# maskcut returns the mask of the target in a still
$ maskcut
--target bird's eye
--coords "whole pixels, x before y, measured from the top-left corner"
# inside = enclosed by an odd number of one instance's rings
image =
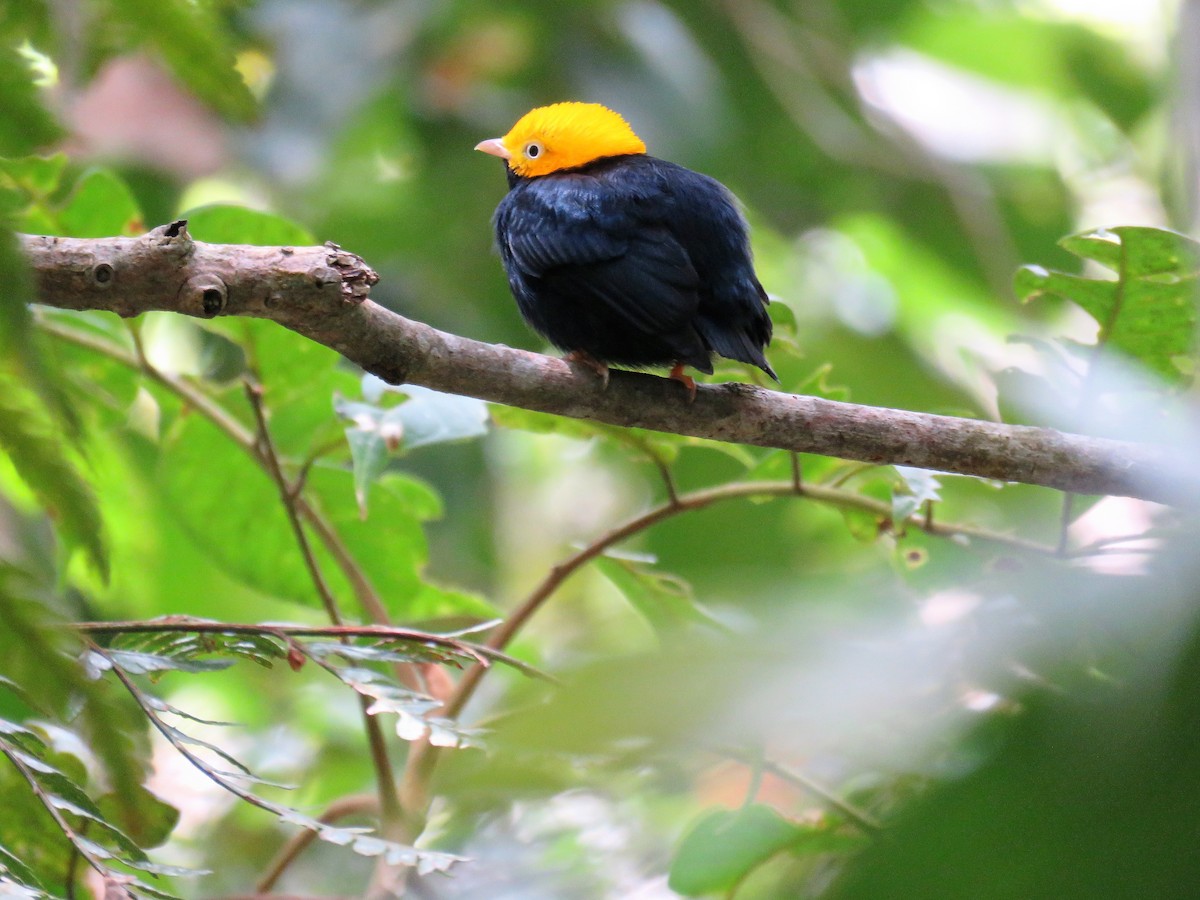
[[[540,142],[535,141],[531,141],[524,147],[524,155],[529,159],[536,159],[541,156],[544,151],[544,149]]]

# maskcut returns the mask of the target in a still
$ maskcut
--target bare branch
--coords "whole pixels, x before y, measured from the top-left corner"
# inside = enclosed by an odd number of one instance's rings
[[[607,388],[590,372],[554,358],[451,335],[398,315],[366,299],[378,276],[358,257],[334,246],[298,248],[208,244],[191,240],[184,222],[176,222],[139,237],[88,240],[21,235],[22,246],[35,271],[38,302],[62,308],[110,310],[126,317],[162,309],[200,317],[237,315],[267,318],[331,348],[388,382],[414,384],[532,410],[723,441],[1041,485],[1075,493],[1123,495],[1173,504],[1200,503],[1200,486],[1180,455],[1170,448],[1068,434],[1052,430],[850,404],[732,384],[701,386],[693,403],[686,403],[675,382],[647,374],[615,371]]]

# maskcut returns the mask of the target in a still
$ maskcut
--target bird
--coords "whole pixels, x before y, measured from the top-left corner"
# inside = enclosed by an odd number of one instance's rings
[[[716,179],[647,154],[646,146],[620,114],[599,103],[562,102],[530,110],[502,137],[481,141],[474,149],[504,159],[509,190],[496,209],[492,221],[497,248],[520,313],[531,328],[573,360],[597,371],[607,387],[609,364],[636,369],[672,367],[669,376],[683,384],[694,401],[697,387],[685,367],[711,375],[713,354],[754,365],[778,381],[763,352],[773,336],[767,295],[753,269],[748,225],[733,194]]]

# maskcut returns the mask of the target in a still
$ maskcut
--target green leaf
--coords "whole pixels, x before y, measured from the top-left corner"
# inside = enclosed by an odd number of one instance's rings
[[[30,152],[57,139],[61,133],[61,128],[47,109],[35,84],[29,64],[13,47],[0,42],[0,104],[4,111],[0,118],[0,154],[12,155]]]
[[[137,234],[144,230],[141,213],[131,192],[123,180],[108,170],[92,168],[79,179],[59,215],[63,235],[80,238],[95,238]]]
[[[388,386],[386,389],[406,395],[409,399],[397,408],[397,414],[403,426],[403,447],[411,449],[430,444],[469,439],[487,434],[488,404],[474,398],[444,393],[416,385]]]
[[[279,215],[230,204],[212,204],[188,210],[181,217],[188,221],[188,230],[196,240],[217,243],[229,243],[268,246],[307,246],[315,243],[312,234],[302,227]]]
[[[3,287],[0,291],[0,350],[5,358],[22,357],[28,369],[28,358],[32,353],[28,339],[31,330],[29,312],[27,304],[33,297],[33,288],[28,266],[19,249],[14,235],[0,225],[0,283]]]
[[[670,868],[668,887],[684,896],[699,896],[730,891],[755,868],[777,853],[796,843],[802,831],[766,805],[753,804],[734,811],[719,809],[705,813],[689,830],[677,852]]]
[[[1192,373],[1188,361],[1195,352],[1196,304],[1200,270],[1200,244],[1175,232],[1145,227],[1122,227],[1079,234],[1063,239],[1061,246],[1078,256],[1098,263],[1116,272],[1117,280],[1103,280],[1049,270],[1036,266],[1021,267],[1014,280],[1014,289],[1025,303],[1051,294],[1078,304],[1099,323],[1098,344],[1113,347],[1172,384],[1184,383]]]
[[[110,793],[98,798],[97,805],[103,816],[110,821],[119,824],[123,832],[128,835],[142,848],[156,847],[166,842],[179,822],[179,810],[139,784],[134,790],[119,798]],[[137,866],[145,871],[145,864]]]
[[[74,462],[67,454],[63,434],[53,426],[45,408],[37,406],[30,395],[16,384],[0,375],[0,444],[21,477],[33,491],[54,520],[67,548],[82,550],[100,575],[107,580],[109,560],[99,510],[91,489]]]
[[[274,483],[259,467],[207,421],[193,415],[181,420],[165,440],[156,475],[168,512],[178,520],[198,548],[217,566],[249,587],[280,598],[315,606],[319,602]],[[470,595],[447,591],[425,583],[420,574],[429,554],[421,521],[441,514],[440,499],[427,485],[395,472],[387,472],[373,487],[371,521],[362,521],[354,498],[351,472],[322,466],[309,471],[305,491],[340,536],[382,598],[399,620],[462,614],[492,616],[494,609]],[[354,594],[320,541],[312,539],[314,553],[334,593],[346,603]]]
[[[334,409],[338,416],[355,424],[345,430],[353,464],[356,497],[362,517],[366,518],[368,493],[371,486],[385,471],[390,451],[471,438],[487,433],[488,404],[472,398],[442,393],[414,385],[391,386],[368,374],[363,381],[363,392],[368,402],[349,401],[335,395]],[[407,395],[407,400],[395,406],[385,407],[376,404],[385,391]]]
[[[256,102],[235,66],[234,39],[214,13],[212,5],[179,0],[112,0],[112,13],[157,49],[176,77],[216,110],[235,120],[247,121],[256,114]]]
[[[59,188],[68,160],[65,154],[59,153],[50,156],[29,156],[17,158],[0,158],[0,186],[17,194],[25,204],[47,204],[50,198]]]
[[[38,898],[49,895],[43,893],[44,889],[40,881],[32,869],[16,856],[0,844],[0,887],[5,887],[11,889],[10,885],[15,881],[17,886],[30,890],[28,894],[14,893],[14,897],[19,898],[23,897]]]
[[[314,604],[318,601],[311,581],[305,574],[297,545],[280,500],[278,490],[261,468],[210,423],[192,415],[175,427],[165,440],[155,479],[169,510],[213,564],[253,588],[283,598]]]
[[[377,430],[360,427],[352,427],[345,430],[348,444],[350,448],[353,468],[355,496],[362,517],[366,518],[368,510],[368,497],[370,487],[385,470],[388,459],[388,448],[385,440]]]
[[[904,45],[952,65],[1028,92],[1035,97],[1052,96],[1076,107],[1081,97],[1089,99],[1112,117],[1122,128],[1129,128],[1152,108],[1156,91],[1144,65],[1130,51],[1130,44],[1082,23],[1053,21],[998,7],[983,8],[963,7],[935,15],[913,16],[903,37]]]
[[[606,555],[595,560],[596,567],[646,620],[660,637],[669,636],[690,625],[700,625],[710,629],[724,630],[724,626],[706,614],[697,604],[689,585],[677,577],[655,570],[648,564],[638,560]]]
[[[234,660],[226,659],[211,659],[205,660],[181,657],[172,657],[135,651],[115,650],[110,649],[106,653],[113,663],[130,674],[145,674],[164,671],[203,672],[222,670],[232,665]]]
[[[478,731],[461,728],[457,723],[444,718],[428,716],[430,712],[441,706],[441,702],[402,687],[389,677],[374,670],[356,667],[333,667],[329,670],[356,692],[372,700],[367,714],[391,713],[397,716],[396,735],[407,742],[426,738],[435,746],[447,748],[461,748],[478,745]]]

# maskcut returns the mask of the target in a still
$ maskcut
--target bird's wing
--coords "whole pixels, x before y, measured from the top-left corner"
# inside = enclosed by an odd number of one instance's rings
[[[595,191],[557,185],[510,194],[509,201],[498,211],[497,232],[502,242],[501,254],[527,277],[547,280],[603,304],[636,328],[653,333],[672,331],[688,323],[697,310],[699,278],[686,251],[663,224],[639,217],[637,204],[623,204],[615,196],[598,197]]]

